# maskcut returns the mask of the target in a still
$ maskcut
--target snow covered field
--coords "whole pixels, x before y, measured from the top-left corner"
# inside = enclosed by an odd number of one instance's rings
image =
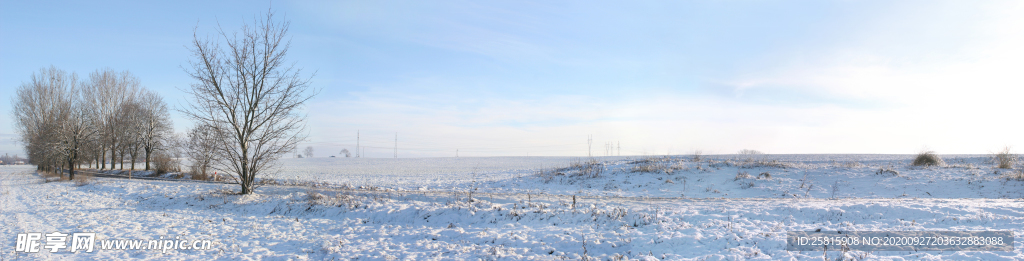
[[[532,157],[404,159],[351,159],[337,158],[285,159],[281,171],[267,178],[329,182],[335,187],[262,186],[255,195],[235,196],[236,185],[95,178],[90,184],[78,186],[72,182],[41,183],[32,166],[0,166],[0,259],[121,259],[383,259],[423,260],[438,259],[579,259],[583,258],[660,260],[809,259],[908,259],[1024,259],[1021,237],[1024,231],[1024,181],[1009,179],[1016,171],[994,169],[985,155],[942,155],[948,166],[924,168],[908,166],[912,155],[721,155],[695,161],[690,157],[604,157],[594,163],[574,158]],[[786,232],[817,229],[904,231],[939,230],[1003,230],[1015,233],[1014,252],[861,252],[785,251]],[[116,239],[158,239],[162,237],[213,241],[211,250],[97,250],[92,253],[17,253],[13,250],[18,232],[98,232],[97,241]]]

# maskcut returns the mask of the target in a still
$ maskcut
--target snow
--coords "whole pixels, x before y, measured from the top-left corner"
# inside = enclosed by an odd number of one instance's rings
[[[73,182],[42,182],[31,166],[0,166],[0,259],[301,259],[324,260],[338,259],[429,260],[452,259],[578,259],[582,258],[660,260],[806,259],[835,258],[904,260],[909,259],[954,259],[1023,260],[1021,237],[1024,227],[1024,181],[1006,178],[1014,171],[995,169],[985,155],[943,155],[948,166],[923,168],[909,166],[912,155],[716,155],[695,162],[689,157],[601,157],[586,176],[579,168],[567,168],[572,161],[588,162],[584,159],[544,157],[380,159],[324,158],[282,160],[280,170],[264,177],[285,180],[326,182],[334,186],[261,186],[254,195],[234,195],[237,185],[97,178],[80,187]],[[1009,230],[1015,234],[1014,252],[975,252],[935,251],[909,252],[786,252],[786,232],[818,229],[894,231],[943,230]],[[15,253],[14,246],[18,232],[98,232],[97,241],[111,239],[154,239],[175,237],[213,241],[212,250],[97,250],[92,253]]]

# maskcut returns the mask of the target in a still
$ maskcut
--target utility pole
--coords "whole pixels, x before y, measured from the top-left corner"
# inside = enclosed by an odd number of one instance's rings
[[[617,143],[617,151],[618,149],[617,153],[618,155],[616,156],[621,156],[621,144],[618,140]]]
[[[459,157],[458,150],[457,148],[456,153],[456,157]]]
[[[359,140],[360,142],[360,137],[359,130],[357,130],[357,144],[356,153],[356,157],[359,158],[361,154],[360,151],[360,145]]]
[[[591,152],[592,136],[593,135],[588,135],[588,157],[590,157],[592,156]]]

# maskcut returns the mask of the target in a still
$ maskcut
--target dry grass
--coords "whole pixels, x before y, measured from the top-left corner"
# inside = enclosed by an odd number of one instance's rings
[[[711,159],[707,160],[709,167],[716,168],[728,167],[749,168],[778,168],[780,169],[797,168],[802,165],[796,163],[780,161],[779,160],[757,159],[748,158],[741,161],[736,161],[729,159],[721,161]]]
[[[539,170],[536,176],[543,178],[545,183],[549,183],[559,177],[560,182],[566,182],[572,184],[580,180],[598,178],[604,171],[604,163],[592,158],[585,161],[577,158],[571,161],[568,167],[557,168],[548,170]]]
[[[740,180],[743,179],[750,179],[754,177],[748,173],[744,171],[739,171],[734,179],[734,181]]]
[[[668,157],[647,157],[627,163],[633,166],[630,167],[630,172],[637,173],[670,173],[684,168],[679,159],[675,159]]]
[[[933,151],[926,151],[918,154],[912,163],[913,166],[940,166],[945,165],[944,161]]]
[[[93,176],[88,174],[86,174],[83,172],[76,172],[76,174],[74,180],[75,186],[82,186],[91,184],[93,180]]]
[[[66,178],[56,172],[42,171],[37,171],[38,175],[44,179],[43,183],[48,182],[64,180]]]
[[[833,161],[832,164],[833,166],[839,168],[845,168],[849,169],[862,167],[865,165],[855,160],[850,160],[848,161],[843,162],[839,162]]]
[[[286,186],[295,186],[311,188],[320,188],[333,187],[343,189],[347,189],[351,190],[356,188],[348,184],[342,184],[338,185],[332,184],[326,182],[310,181],[297,181],[281,180],[270,178],[259,178],[255,180],[255,184],[261,186],[265,185]],[[361,187],[362,189],[371,190],[377,190],[380,188],[374,187]],[[223,176],[216,176],[215,179],[223,179]]]
[[[890,166],[889,167],[881,168],[878,169],[875,174],[878,175],[885,175],[898,176],[900,175],[898,171],[892,168],[894,167]]]
[[[1016,170],[1018,171],[1008,172],[1004,175],[1007,181],[1010,181],[1008,180],[1024,181],[1024,170]]]
[[[194,180],[201,180],[206,181],[211,179],[212,174],[199,172],[200,173],[192,173],[191,175],[191,179]]]
[[[1017,160],[1017,156],[1011,153],[1011,148],[1007,146],[1001,152],[997,153],[993,156],[993,159],[996,163],[998,168],[1005,169],[1012,169]]]

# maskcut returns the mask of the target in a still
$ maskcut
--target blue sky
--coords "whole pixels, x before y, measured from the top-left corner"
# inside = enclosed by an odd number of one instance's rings
[[[316,72],[311,84],[323,91],[306,106],[308,139],[318,156],[337,155],[342,148],[353,150],[358,129],[367,157],[392,157],[396,132],[400,157],[474,156],[587,155],[587,135],[593,135],[592,154],[604,155],[604,143],[617,142],[623,155],[705,153],[733,153],[744,148],[773,153],[914,153],[926,148],[943,153],[990,153],[1006,146],[1024,146],[1020,117],[1024,80],[1024,5],[1011,1],[646,1],[639,3],[616,1],[299,1],[295,2],[223,1],[96,1],[86,2],[2,1],[0,11],[0,92],[8,96],[37,69],[52,65],[87,77],[89,72],[106,67],[134,72],[146,87],[161,93],[171,106],[181,108],[190,100],[181,90],[192,82],[181,68],[190,58],[187,49],[195,27],[199,36],[213,35],[218,25],[230,33],[269,8],[291,22],[291,48],[288,58],[307,73]],[[14,139],[9,106],[0,107],[0,153],[21,153]],[[175,127],[182,133],[192,124],[175,112]]]

